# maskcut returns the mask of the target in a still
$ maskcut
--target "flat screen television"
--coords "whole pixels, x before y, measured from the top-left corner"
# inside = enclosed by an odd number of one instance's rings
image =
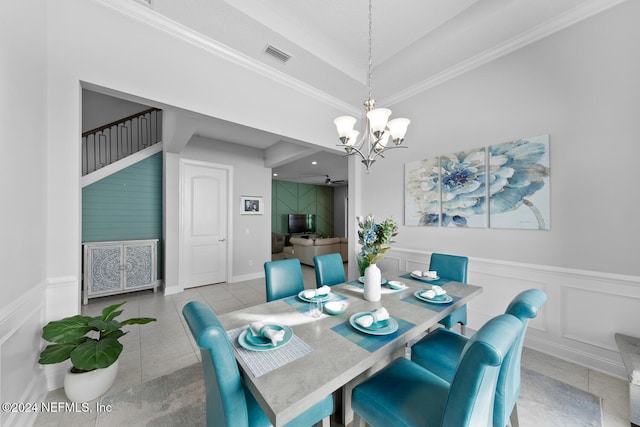
[[[288,214],[288,234],[295,234],[314,233],[316,230],[316,214]]]

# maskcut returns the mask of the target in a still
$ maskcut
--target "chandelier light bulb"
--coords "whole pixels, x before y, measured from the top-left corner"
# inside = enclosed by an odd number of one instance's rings
[[[388,119],[391,114],[391,110],[384,108],[378,108],[370,110],[366,114],[367,118],[370,123],[370,128],[373,135],[377,138],[381,136],[385,129],[387,124]]]
[[[348,134],[353,131],[353,128],[357,120],[356,118],[349,116],[340,116],[334,120],[340,139],[346,138],[350,135]]]
[[[405,118],[395,118],[397,119],[390,120],[387,124],[388,129],[391,135],[393,141],[396,145],[400,144],[403,140],[406,134],[409,123],[410,125],[410,120]]]

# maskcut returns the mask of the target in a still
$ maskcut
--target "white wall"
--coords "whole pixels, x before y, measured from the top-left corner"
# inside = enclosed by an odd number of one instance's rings
[[[149,108],[148,106],[103,94],[89,90],[82,89],[82,132],[89,131],[131,115],[136,114]]]
[[[511,297],[524,286],[543,287],[549,294],[545,330],[546,348],[554,346],[553,352],[605,369],[600,362],[621,366],[612,335],[615,331],[636,335],[640,314],[640,271],[638,239],[640,235],[640,204],[637,199],[637,160],[640,156],[639,134],[640,90],[640,29],[637,25],[640,2],[626,2],[590,19],[392,107],[393,117],[408,117],[413,119],[405,142],[410,148],[395,151],[374,165],[371,175],[363,174],[362,215],[371,212],[382,218],[393,214],[401,223],[404,218],[403,180],[405,162],[541,134],[550,134],[551,229],[547,231],[413,227],[401,226],[394,247],[403,253],[395,255],[405,267],[420,258],[427,263],[431,251],[466,255],[472,259],[469,278],[486,289],[481,300],[471,306],[476,323],[505,309],[502,297],[491,307],[490,298],[506,293]],[[532,270],[544,270],[544,280],[529,280],[527,274]],[[584,331],[584,325],[594,326]]]
[[[41,400],[46,390],[43,370],[37,363],[40,341],[41,323],[46,316],[45,293],[46,273],[47,163],[46,100],[46,20],[44,0],[25,2],[0,2],[0,109],[0,198],[2,205],[0,212],[0,270],[2,274],[0,287],[0,402],[24,402]],[[7,426],[18,425],[20,415],[2,411],[0,415],[0,425]]]

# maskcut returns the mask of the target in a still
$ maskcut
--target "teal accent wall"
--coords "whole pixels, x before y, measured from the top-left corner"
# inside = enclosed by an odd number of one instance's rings
[[[158,239],[158,250],[157,254],[158,278],[162,279],[162,227],[163,219],[162,202],[163,158],[160,152],[82,189],[82,242],[148,239]]]
[[[307,184],[273,180],[272,183],[272,231],[284,234],[288,234],[287,219],[288,214],[300,213],[301,214],[316,214],[316,233],[333,237],[334,228],[334,201],[333,188],[328,186]]]

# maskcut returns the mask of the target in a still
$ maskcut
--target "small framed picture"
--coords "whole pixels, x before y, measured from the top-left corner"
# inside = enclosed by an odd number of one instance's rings
[[[241,196],[241,214],[251,215],[249,214],[258,215],[263,215],[263,198],[259,196]]]

